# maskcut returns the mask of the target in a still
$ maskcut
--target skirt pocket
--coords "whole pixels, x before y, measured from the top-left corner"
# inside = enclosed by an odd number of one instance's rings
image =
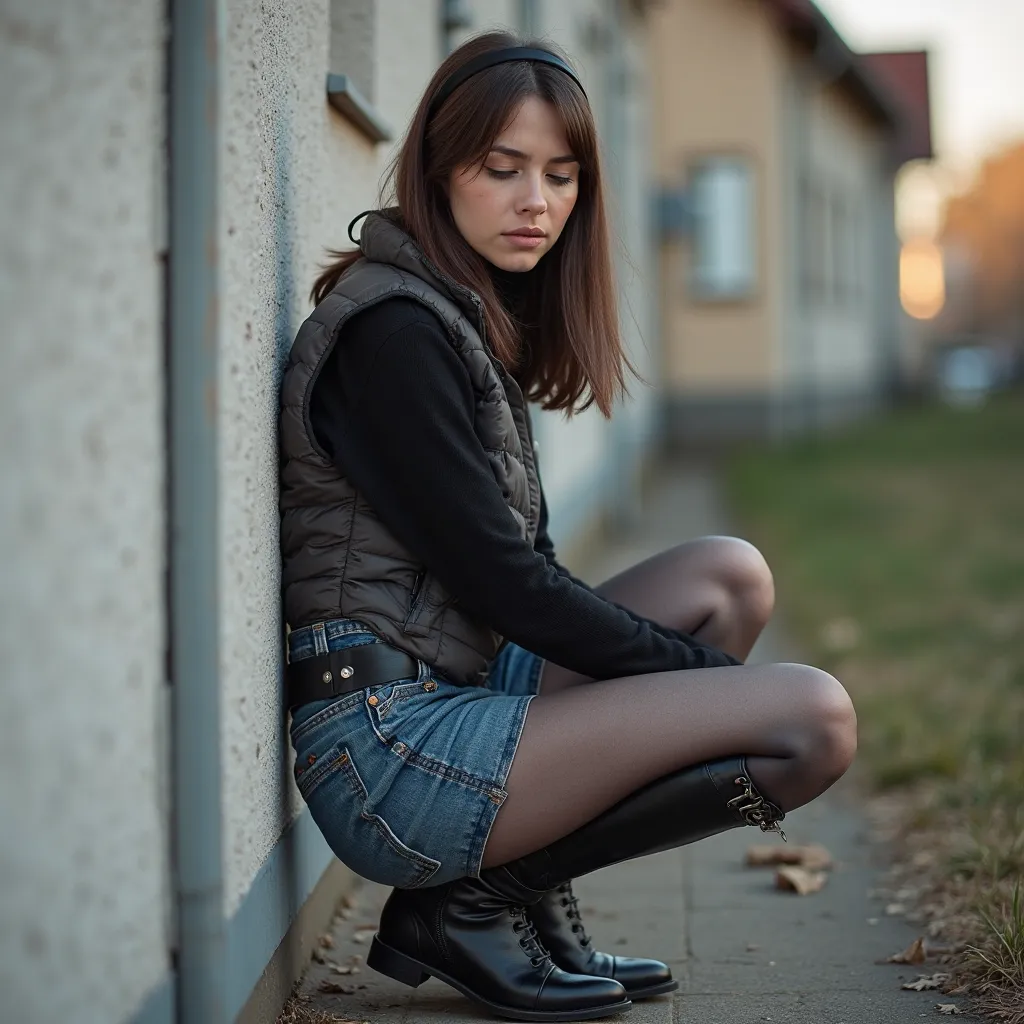
[[[424,884],[441,868],[441,862],[416,851],[402,842],[384,819],[369,805],[367,789],[347,746],[338,744],[317,760],[316,766],[306,770],[296,779],[299,789],[315,821],[337,857],[356,873],[372,881],[399,888],[414,888]]]

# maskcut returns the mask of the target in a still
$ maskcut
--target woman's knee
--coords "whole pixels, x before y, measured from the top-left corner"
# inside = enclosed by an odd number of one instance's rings
[[[826,671],[804,665],[787,666],[799,678],[800,696],[799,704],[801,721],[798,727],[803,755],[833,781],[843,775],[853,761],[857,747],[857,717],[851,698],[841,683]]]
[[[739,538],[722,536],[705,538],[706,556],[710,562],[709,575],[719,587],[728,610],[759,630],[768,622],[774,609],[775,591],[773,575],[763,555],[753,544]]]

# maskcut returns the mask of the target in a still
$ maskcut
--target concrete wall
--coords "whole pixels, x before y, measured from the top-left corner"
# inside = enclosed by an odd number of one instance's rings
[[[0,357],[3,495],[0,517],[5,572],[0,583],[4,674],[0,700],[0,985],[5,1013],[21,1022],[170,1022],[174,1011],[169,706],[166,667],[165,221],[166,5],[155,2],[62,5],[53,0],[18,0],[0,16],[0,87],[7,98],[0,139],[0,303],[6,315]],[[294,332],[309,310],[308,290],[327,248],[347,248],[348,221],[376,203],[379,177],[443,51],[438,3],[378,0],[373,41],[373,104],[397,133],[394,143],[375,146],[325,102],[331,20],[330,0],[227,0],[221,112],[219,381],[221,732],[226,1003],[229,1014],[257,1019],[250,994],[262,988],[265,1010],[285,988],[260,981],[292,919],[332,859],[290,782],[290,753],[282,717],[276,435],[279,378]],[[648,399],[607,425],[596,413],[545,425],[544,472],[566,540],[611,499],[626,440],[635,448],[653,406]],[[617,125],[619,227],[642,269],[644,239],[643,122],[608,93],[613,56],[583,55],[602,126]],[[617,24],[610,4],[572,0],[572,11],[550,3],[573,50],[589,15]],[[647,280],[625,283],[639,327],[627,330],[629,345],[641,356]],[[476,0],[474,32],[490,21],[518,19],[519,3]],[[628,23],[617,58],[640,63],[635,23]],[[642,77],[627,102],[636,116],[645,98]]]
[[[161,254],[164,247],[164,9],[159,0],[87,0],[71,5],[55,0],[10,0],[0,17],[0,309],[0,388],[0,664],[0,1000],[3,1018],[21,1024],[109,1024],[131,1014],[168,971],[169,905],[164,559],[163,308]]]
[[[286,895],[289,907],[302,900],[332,855],[309,824],[291,780],[291,754],[279,703],[282,648],[279,597],[279,536],[277,439],[278,387],[284,360],[299,325],[312,307],[307,294],[327,248],[350,248],[346,227],[356,214],[376,205],[379,178],[390,147],[374,145],[325,102],[331,5],[326,0],[230,1],[223,156],[224,212],[221,240],[224,264],[221,358],[222,739],[226,918],[235,922],[265,920]],[[374,106],[400,134],[439,57],[438,21],[432,5],[380,0],[374,36]],[[229,965],[232,1006],[244,999],[281,935],[267,934],[256,941],[238,922],[229,934]],[[301,856],[279,840],[299,813],[305,835]],[[282,865],[299,859],[307,866],[301,884]]]

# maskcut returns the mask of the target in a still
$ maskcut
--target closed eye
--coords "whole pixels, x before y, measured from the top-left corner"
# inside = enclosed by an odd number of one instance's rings
[[[488,167],[486,169],[489,175],[493,178],[501,180],[507,180],[519,172],[515,170],[499,170]],[[572,177],[553,175],[548,175],[549,179],[559,187],[569,185],[574,181]]]

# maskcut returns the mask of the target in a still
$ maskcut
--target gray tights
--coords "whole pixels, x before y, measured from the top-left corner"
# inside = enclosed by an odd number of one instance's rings
[[[499,811],[485,850],[483,867],[494,866],[534,851],[574,830],[646,783],[689,765],[744,753],[754,782],[766,797],[789,812],[821,794],[848,769],[856,748],[856,718],[850,698],[839,682],[823,671],[799,664],[773,664],[658,673],[595,682],[548,662],[542,672],[540,693],[532,702],[506,785],[507,799]],[[677,546],[632,567],[596,588],[599,593],[639,614],[745,659],[771,614],[774,602],[773,578],[761,554],[751,544],[729,537],[708,537]]]

